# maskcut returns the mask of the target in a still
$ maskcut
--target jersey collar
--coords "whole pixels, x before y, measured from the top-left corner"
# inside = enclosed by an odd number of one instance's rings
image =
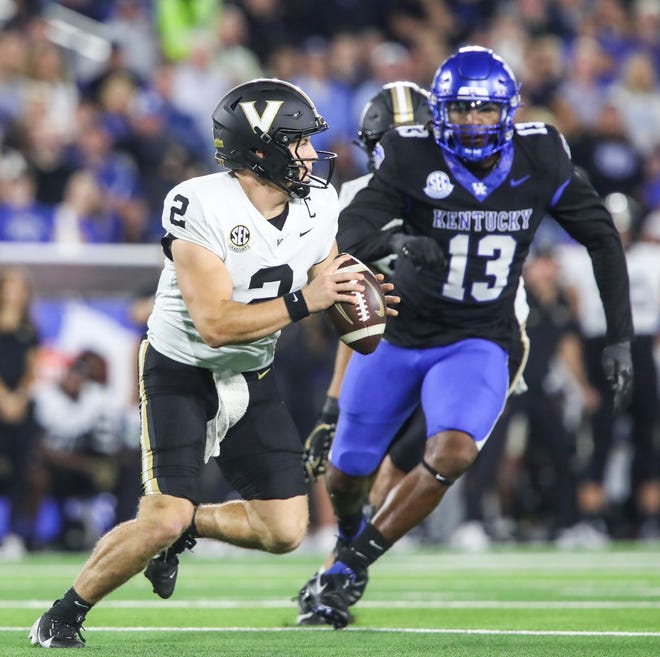
[[[459,184],[479,202],[483,201],[502,184],[509,174],[512,166],[513,158],[513,144],[510,143],[500,151],[500,157],[498,162],[494,168],[488,175],[483,178],[478,178],[468,169],[464,165],[461,160],[446,151],[443,151],[444,157],[448,167],[452,175]]]

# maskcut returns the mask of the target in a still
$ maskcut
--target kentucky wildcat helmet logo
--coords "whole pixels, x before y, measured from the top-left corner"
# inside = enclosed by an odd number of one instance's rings
[[[454,186],[450,181],[449,176],[443,171],[432,171],[427,177],[425,186],[423,190],[428,197],[435,199],[444,199],[453,191]]]

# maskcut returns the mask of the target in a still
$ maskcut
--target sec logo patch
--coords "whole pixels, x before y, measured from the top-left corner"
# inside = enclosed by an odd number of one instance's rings
[[[433,171],[427,176],[426,185],[423,190],[428,197],[435,199],[444,199],[453,191],[454,187],[445,171]]]
[[[250,245],[250,239],[251,237],[249,229],[244,225],[237,225],[231,229],[229,236],[230,240],[228,246],[229,249],[235,252],[241,252],[246,250]]]

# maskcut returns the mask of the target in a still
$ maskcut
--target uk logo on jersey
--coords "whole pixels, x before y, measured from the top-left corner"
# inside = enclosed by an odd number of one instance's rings
[[[423,190],[428,197],[435,199],[444,199],[453,191],[454,187],[450,180],[448,175],[443,171],[432,171],[427,177],[425,186]]]
[[[237,225],[232,228],[229,235],[230,239],[228,247],[231,251],[238,252],[246,251],[250,244],[250,230],[244,225]]]
[[[486,196],[488,193],[488,189],[485,183],[479,181],[472,183],[473,193],[477,196]]]

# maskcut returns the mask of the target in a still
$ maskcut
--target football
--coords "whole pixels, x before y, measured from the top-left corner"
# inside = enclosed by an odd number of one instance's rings
[[[327,317],[334,328],[340,340],[357,352],[363,354],[372,353],[378,345],[383,335],[386,321],[386,301],[379,282],[374,274],[367,266],[352,256],[340,266],[338,271],[344,270],[364,274],[362,283],[366,289],[362,292],[353,292],[358,298],[358,303],[354,304],[343,302],[336,303],[325,311]]]

